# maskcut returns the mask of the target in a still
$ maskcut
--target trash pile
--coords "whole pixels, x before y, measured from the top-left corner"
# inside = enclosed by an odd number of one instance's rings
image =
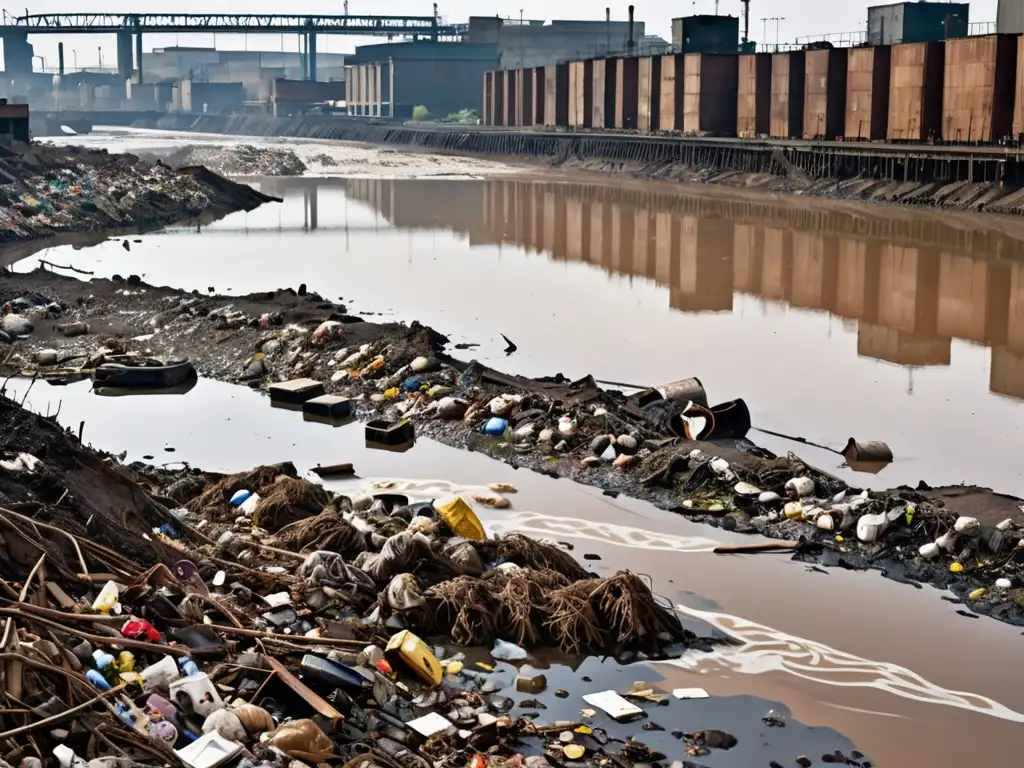
[[[0,185],[0,244],[65,233],[127,228],[147,228],[192,218],[209,213],[220,215],[238,209],[250,210],[271,199],[253,190],[223,180],[223,185],[211,186],[201,174],[194,172],[175,172],[165,165],[145,163],[131,155],[111,155],[101,151],[33,145],[20,154],[6,149],[0,156],[0,168],[8,182]]]
[[[91,303],[109,283],[92,280],[83,303],[62,291],[75,280],[46,276],[61,288],[62,305],[41,296],[29,313],[49,312],[46,306],[68,307],[59,325],[94,329],[80,338],[39,340],[39,349],[14,350],[10,359],[23,373],[64,375],[66,369],[43,366],[40,353],[64,366],[75,360],[86,366],[105,355],[135,351],[150,357],[189,355],[201,374],[270,389],[306,377],[308,396],[327,418],[355,416],[364,420],[386,441],[408,443],[417,435],[484,452],[514,465],[599,486],[608,494],[626,493],[711,525],[788,541],[799,560],[851,568],[878,568],[892,578],[928,582],[957,592],[973,609],[1024,625],[1024,548],[1018,548],[1024,519],[1015,505],[1003,499],[1006,521],[983,519],[954,494],[907,489],[867,493],[792,456],[778,457],[749,441],[750,413],[741,399],[712,406],[699,379],[688,379],[627,394],[603,387],[590,376],[573,382],[561,377],[530,379],[506,375],[475,362],[467,363],[443,353],[448,340],[425,326],[370,323],[304,289],[239,297],[201,297],[134,283],[108,285],[114,295],[94,308]],[[135,332],[144,340],[98,335],[96,329],[106,316],[138,318]],[[885,445],[852,441],[841,453],[846,461],[893,458]],[[465,584],[444,603],[440,594],[431,606],[454,605],[475,593]],[[464,627],[464,641],[483,631],[464,616],[452,626]],[[8,276],[12,286],[42,285],[40,277]],[[540,582],[523,587],[547,595],[565,587]],[[979,526],[966,528],[956,531],[958,518],[975,519]],[[543,641],[571,648],[573,644],[551,634]]]
[[[0,711],[6,761],[28,768],[55,761],[63,768],[125,768],[138,764],[180,764],[196,768],[312,765],[327,762],[380,768],[522,764],[527,750],[561,760],[646,762],[655,754],[635,740],[610,744],[602,729],[581,723],[543,725],[534,718],[507,714],[514,704],[491,677],[492,664],[471,661],[452,644],[484,644],[494,661],[525,660],[531,650],[551,645],[573,652],[626,653],[634,660],[680,654],[693,637],[637,576],[625,571],[603,578],[587,573],[561,545],[516,534],[489,539],[467,498],[411,504],[383,483],[351,499],[299,478],[289,463],[230,476],[120,466],[114,458],[87,449],[54,423],[0,398],[0,613],[4,618],[4,707]],[[633,692],[631,702],[609,690],[586,700],[615,718],[644,712],[635,702],[654,701],[650,691]],[[543,677],[517,680],[516,688],[537,692]],[[707,750],[698,733],[689,747]],[[495,498],[515,489],[499,486]]]
[[[307,167],[292,149],[272,147],[257,147],[250,144],[218,146],[195,146],[185,148],[168,158],[168,162],[175,167],[194,165],[204,166],[219,174],[226,176],[299,176],[306,172]]]

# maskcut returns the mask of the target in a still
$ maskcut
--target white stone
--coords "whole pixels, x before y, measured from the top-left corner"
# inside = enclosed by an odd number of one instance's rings
[[[995,588],[1002,590],[1010,589],[1012,586],[1012,580],[1005,578],[999,578],[995,583]]]
[[[765,504],[774,502],[780,500],[781,497],[777,493],[773,492],[764,492],[759,495],[758,499],[759,503]]]

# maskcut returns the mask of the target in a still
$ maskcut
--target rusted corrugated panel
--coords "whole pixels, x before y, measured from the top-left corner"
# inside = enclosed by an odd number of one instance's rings
[[[563,127],[568,127],[569,79],[569,68],[568,64],[559,64],[554,66],[555,97],[554,121],[552,124]]]
[[[719,136],[734,136],[737,128],[738,81],[739,57],[731,54],[685,54],[684,62],[683,129],[686,133]]]
[[[661,98],[657,94],[653,63],[657,57],[647,57],[638,58],[638,93],[637,126],[638,130],[645,133],[652,131],[652,125],[657,128],[657,119],[654,113],[656,100]]]
[[[804,132],[807,137],[835,139],[843,135],[845,128],[845,113],[847,82],[847,49],[830,49],[810,51],[806,53]]]
[[[772,97],[772,58],[770,54],[746,54],[738,56],[737,121],[737,135],[741,138],[752,138],[768,135],[772,129],[770,120]]]
[[[582,86],[583,90],[582,121],[583,127],[590,128],[594,127],[593,113],[594,105],[594,60],[583,61],[583,81]]]
[[[575,126],[579,125],[577,114],[577,62],[569,62],[569,95],[570,93],[568,108],[568,122],[570,126]]]
[[[557,125],[558,106],[557,91],[557,65],[549,65],[544,68],[545,72],[545,125],[552,126]]]
[[[535,124],[542,126],[547,125],[546,98],[547,100],[546,87],[546,68],[542,66],[534,69]]]
[[[1019,138],[1024,132],[1024,36],[1017,37],[1017,59],[1016,82],[1014,106],[1013,132],[1014,136]]]
[[[616,115],[615,128],[636,130],[638,119],[638,84],[639,70],[637,58],[622,58],[617,60],[616,75]]]
[[[847,69],[847,92],[844,136],[849,140],[883,140],[887,134],[889,107],[891,52],[889,45],[868,48],[852,49],[848,52]]]
[[[506,80],[505,86],[506,102],[506,125],[511,126],[517,125],[517,96],[515,70],[506,70],[504,73]]]
[[[592,62],[592,100],[591,123],[594,128],[604,128],[609,127],[606,123],[606,106],[605,102],[607,65],[605,59],[598,59]]]
[[[942,138],[947,141],[995,142],[1007,137],[1012,132],[1017,49],[1016,39],[1007,35],[987,36],[950,39],[946,41],[943,93]]]
[[[495,103],[493,99],[495,92],[495,73],[486,71],[483,75],[483,115],[480,116],[484,125],[495,125]]]
[[[536,126],[535,104],[534,91],[534,72],[532,68],[520,70],[521,90],[520,102],[523,118],[522,125],[527,126]]]
[[[919,141],[941,138],[943,79],[945,48],[941,42],[899,44],[892,46],[891,53],[889,116],[887,134],[888,140],[905,141]]]
[[[682,89],[684,77],[683,58],[679,53],[660,56],[660,101],[659,128],[663,131],[671,131],[682,130]]]
[[[494,125],[498,126],[502,126],[506,125],[505,118],[506,113],[505,100],[505,80],[503,71],[495,71],[493,80],[494,88],[493,113]]]
[[[773,53],[772,62],[771,118],[770,135],[774,138],[800,138],[803,134],[805,67],[805,52]]]

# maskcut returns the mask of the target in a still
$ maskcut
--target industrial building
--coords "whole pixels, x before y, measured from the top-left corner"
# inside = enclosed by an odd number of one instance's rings
[[[1001,34],[1024,34],[1024,0],[999,0],[997,12],[996,31]]]
[[[902,2],[868,8],[867,39],[868,45],[888,45],[900,43],[925,42],[967,36],[969,27],[969,3]]]
[[[710,45],[730,49],[732,53],[681,52],[667,55],[594,58],[552,66],[486,73],[483,82],[485,124],[629,129],[644,133],[671,131],[693,136],[756,138],[995,144],[1024,141],[1024,35],[994,34],[967,36],[967,5],[956,3],[904,3],[868,8],[869,27],[881,38],[903,42],[851,48],[808,46],[804,49],[765,54],[737,54],[735,20],[708,23],[707,16],[675,20],[674,47]]]
[[[737,53],[740,39],[738,18],[724,15],[700,15],[672,19],[672,50],[681,53]]]
[[[346,68],[346,107],[348,115],[397,118],[411,118],[415,106],[425,106],[432,117],[442,117],[469,108],[480,114],[483,106],[480,86],[484,73],[497,65],[497,46],[493,44],[455,43],[418,41],[402,43],[389,43],[357,47]]]
[[[576,59],[583,59],[625,52],[631,48],[631,43],[645,39],[645,26],[643,22],[606,20],[599,21],[556,20],[548,22],[540,20],[511,21],[495,17],[470,17],[468,31],[463,41],[473,44],[488,44],[497,46],[498,69],[516,69],[543,66]]]

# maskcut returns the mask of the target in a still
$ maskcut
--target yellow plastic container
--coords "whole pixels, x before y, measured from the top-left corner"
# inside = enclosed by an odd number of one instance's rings
[[[439,661],[427,645],[417,636],[407,630],[403,630],[392,636],[385,649],[385,653],[392,663],[399,662],[413,671],[423,680],[431,685],[436,686],[440,684],[443,676],[442,669]]]
[[[471,540],[484,541],[486,536],[483,526],[478,517],[469,505],[463,498],[457,496],[447,502],[435,505],[439,518],[458,536]]]

